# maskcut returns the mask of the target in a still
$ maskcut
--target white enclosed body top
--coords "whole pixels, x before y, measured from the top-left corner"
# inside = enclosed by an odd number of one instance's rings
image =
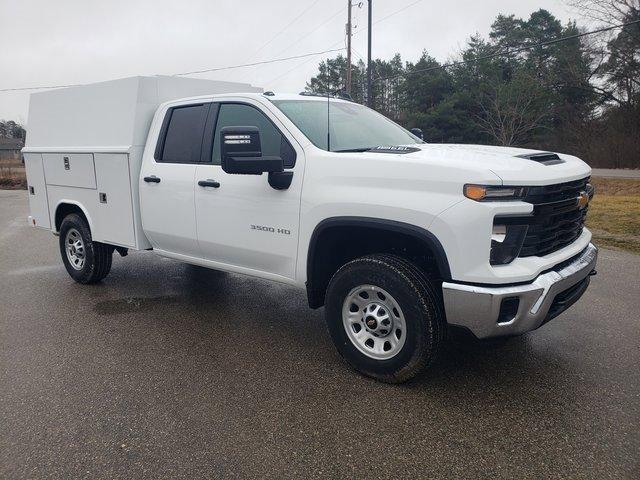
[[[138,182],[142,156],[151,122],[159,105],[167,101],[201,95],[248,92],[259,93],[263,90],[249,84],[165,76],[133,77],[31,94],[27,126],[26,146],[23,150],[27,175],[32,225],[58,231],[60,218],[55,218],[60,204],[79,206],[87,218],[94,240],[134,249],[143,249],[151,247],[142,229],[139,207]]]

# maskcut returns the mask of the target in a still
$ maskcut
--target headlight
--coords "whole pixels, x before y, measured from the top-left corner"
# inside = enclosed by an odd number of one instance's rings
[[[492,232],[491,242],[490,265],[504,265],[513,261],[519,254],[523,244],[528,229],[528,225],[510,225],[500,224],[499,218],[496,218]]]
[[[464,187],[464,196],[476,201],[513,200],[523,198],[526,193],[525,187],[486,186],[470,184],[466,184]]]

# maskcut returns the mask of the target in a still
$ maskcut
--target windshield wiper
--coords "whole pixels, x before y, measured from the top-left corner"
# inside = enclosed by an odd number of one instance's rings
[[[359,152],[364,152],[372,150],[376,148],[377,147],[362,147],[360,148],[347,149],[339,150],[332,150],[333,152],[340,153]]]

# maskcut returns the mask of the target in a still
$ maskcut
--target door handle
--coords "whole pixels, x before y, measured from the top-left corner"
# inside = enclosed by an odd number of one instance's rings
[[[143,178],[144,181],[148,183],[160,183],[161,179],[159,178],[154,175],[150,176],[148,176]]]
[[[218,188],[220,187],[220,183],[216,181],[211,179],[206,179],[208,180],[202,180],[198,181],[198,185],[202,187],[209,187]]]

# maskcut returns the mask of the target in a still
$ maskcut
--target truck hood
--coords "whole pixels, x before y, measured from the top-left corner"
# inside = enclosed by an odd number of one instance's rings
[[[410,160],[421,160],[427,163],[435,163],[442,167],[446,165],[471,172],[476,171],[491,172],[500,178],[505,185],[543,185],[566,182],[583,178],[591,174],[591,169],[585,162],[574,156],[528,149],[479,145],[449,144],[420,144],[411,146],[420,149],[400,156],[414,157]]]

